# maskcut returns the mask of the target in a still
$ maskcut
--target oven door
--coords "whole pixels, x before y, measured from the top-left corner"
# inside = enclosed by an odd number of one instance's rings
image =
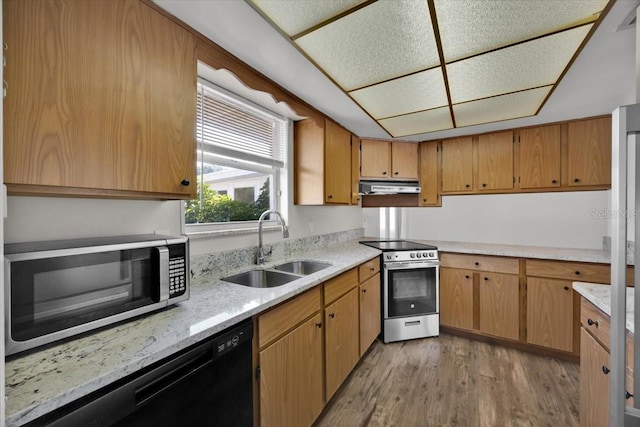
[[[420,262],[396,262],[384,264],[384,318],[406,317],[430,314],[435,314],[439,312],[439,261],[422,261]]]

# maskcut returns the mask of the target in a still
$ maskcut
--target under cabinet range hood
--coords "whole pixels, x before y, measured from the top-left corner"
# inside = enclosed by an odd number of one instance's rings
[[[362,195],[381,195],[385,194],[389,195],[398,194],[416,194],[420,193],[421,189],[417,181],[360,181],[359,192]]]

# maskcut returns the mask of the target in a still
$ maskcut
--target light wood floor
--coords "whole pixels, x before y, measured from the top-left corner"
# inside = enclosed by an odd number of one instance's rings
[[[579,365],[573,363],[449,335],[439,337],[385,344],[376,341],[316,422],[316,427],[396,426],[579,426]]]

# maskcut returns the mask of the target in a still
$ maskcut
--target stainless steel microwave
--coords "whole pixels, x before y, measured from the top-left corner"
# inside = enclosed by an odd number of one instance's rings
[[[5,345],[7,356],[156,310],[189,298],[189,259],[187,238],[152,234],[57,241],[5,244]]]

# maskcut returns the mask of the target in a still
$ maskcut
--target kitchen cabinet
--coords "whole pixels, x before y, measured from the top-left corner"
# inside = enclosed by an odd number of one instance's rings
[[[57,8],[47,0],[27,1],[6,1],[3,8],[6,67],[3,75],[9,86],[4,103],[4,179],[10,194],[185,199],[194,197],[196,192],[194,127],[196,120],[196,41],[191,33],[139,0],[71,2]]]
[[[611,186],[611,116],[606,117],[569,122],[567,130],[568,184],[571,187],[594,186]]]
[[[519,260],[515,258],[475,255],[441,253],[440,288],[441,325],[467,330],[482,335],[489,335],[518,341],[520,332],[520,311]]]
[[[309,426],[321,412],[324,405],[323,386],[323,322],[320,312],[320,288],[315,288],[293,299],[258,317],[259,336],[258,340],[259,358],[260,419],[262,426]]]
[[[473,272],[468,270],[449,268],[440,268],[440,324],[461,329],[472,330],[473,326]]]
[[[441,206],[441,200],[439,192],[440,184],[440,141],[432,141],[420,143],[419,150],[419,160],[420,177],[419,182],[421,189],[419,197],[419,206]]]
[[[473,142],[471,137],[464,137],[443,141],[442,144],[442,178],[441,187],[443,193],[468,192],[473,190]]]
[[[561,129],[560,125],[552,125],[521,129],[518,133],[519,155],[519,165],[520,169],[519,178],[519,187],[522,189],[532,189],[554,187],[559,187],[561,183]]]
[[[528,277],[527,282],[527,342],[533,344],[569,352],[573,352],[574,316],[573,310],[574,302],[574,293],[572,289],[572,283],[568,281],[555,279]]]
[[[380,295],[381,291],[380,264],[380,258],[377,257],[363,264],[359,267],[360,315],[360,357],[364,354],[375,340],[381,331],[381,302]]]
[[[380,178],[385,179],[390,178],[409,179],[418,180],[418,143],[396,141],[374,140],[363,139],[361,142],[361,167],[360,176],[363,178]]]
[[[479,135],[477,147],[477,161],[478,191],[512,189],[514,184],[513,161],[513,132],[510,131]]]
[[[358,205],[360,201],[359,188],[360,160],[359,151],[360,141],[358,137],[352,134],[351,139],[351,205]]]
[[[337,204],[348,205],[352,202],[351,143],[352,136],[347,130],[328,120],[324,120],[321,126],[309,118],[295,123],[294,130],[294,203],[300,205],[310,205]]]

